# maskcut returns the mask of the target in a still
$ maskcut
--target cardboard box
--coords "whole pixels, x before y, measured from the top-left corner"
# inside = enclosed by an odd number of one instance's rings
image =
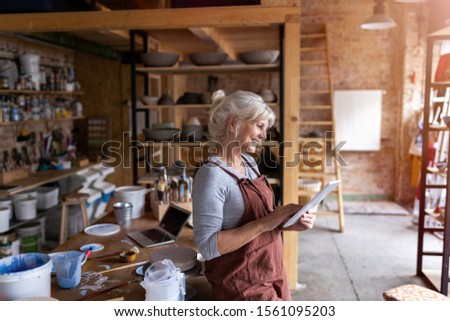
[[[20,169],[19,169],[7,172],[0,172],[0,184],[6,184],[14,181],[17,180],[28,177],[30,171],[26,168],[22,168]]]

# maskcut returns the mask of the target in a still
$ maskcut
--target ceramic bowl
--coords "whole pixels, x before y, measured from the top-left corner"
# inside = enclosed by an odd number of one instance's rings
[[[179,135],[180,129],[178,128],[143,128],[142,130],[145,137],[146,141],[174,141],[177,137]]]
[[[152,125],[152,128],[155,129],[161,129],[174,128],[174,122],[164,122],[160,123],[156,123]]]
[[[170,67],[174,65],[179,60],[180,56],[179,54],[172,52],[145,52],[147,53],[142,53],[141,52],[140,57],[142,61],[146,66],[155,67]]]
[[[159,99],[159,97],[155,96],[143,96],[140,98],[142,102],[146,105],[156,105]]]
[[[244,63],[249,64],[267,64],[274,63],[278,57],[279,55],[279,50],[263,50],[259,51],[253,51],[243,52],[239,54],[239,57]]]
[[[120,260],[122,262],[131,262],[135,260],[136,258],[136,252],[132,251],[124,251],[119,254]]]
[[[189,55],[189,59],[193,64],[201,66],[206,65],[220,65],[224,63],[227,58],[228,55],[226,53],[218,52],[197,52],[199,53],[194,53]]]

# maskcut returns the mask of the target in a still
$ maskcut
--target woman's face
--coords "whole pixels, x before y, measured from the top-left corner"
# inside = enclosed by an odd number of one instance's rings
[[[242,123],[239,129],[238,135],[237,135],[236,139],[239,143],[241,147],[242,152],[248,152],[255,153],[257,145],[261,143],[266,137],[266,133],[268,128],[268,121],[264,120],[259,121]]]

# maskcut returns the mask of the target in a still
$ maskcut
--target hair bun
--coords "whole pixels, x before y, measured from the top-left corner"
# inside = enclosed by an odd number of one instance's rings
[[[213,103],[216,104],[220,103],[225,97],[225,92],[222,90],[218,90],[213,93],[211,98]]]

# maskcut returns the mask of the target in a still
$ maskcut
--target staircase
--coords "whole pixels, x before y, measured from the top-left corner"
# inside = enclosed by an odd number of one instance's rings
[[[334,148],[335,144],[334,140],[335,134],[333,102],[333,89],[328,42],[327,29],[325,24],[302,24],[300,54],[301,52],[300,123],[300,153],[299,178],[309,180],[321,180],[322,186],[331,180],[341,179],[340,170]],[[339,215],[339,231],[344,232],[344,216],[343,205],[342,184],[339,184],[334,194],[337,198],[338,207],[337,211],[320,211],[316,214]],[[299,186],[299,199],[310,197],[317,192],[305,189]]]

